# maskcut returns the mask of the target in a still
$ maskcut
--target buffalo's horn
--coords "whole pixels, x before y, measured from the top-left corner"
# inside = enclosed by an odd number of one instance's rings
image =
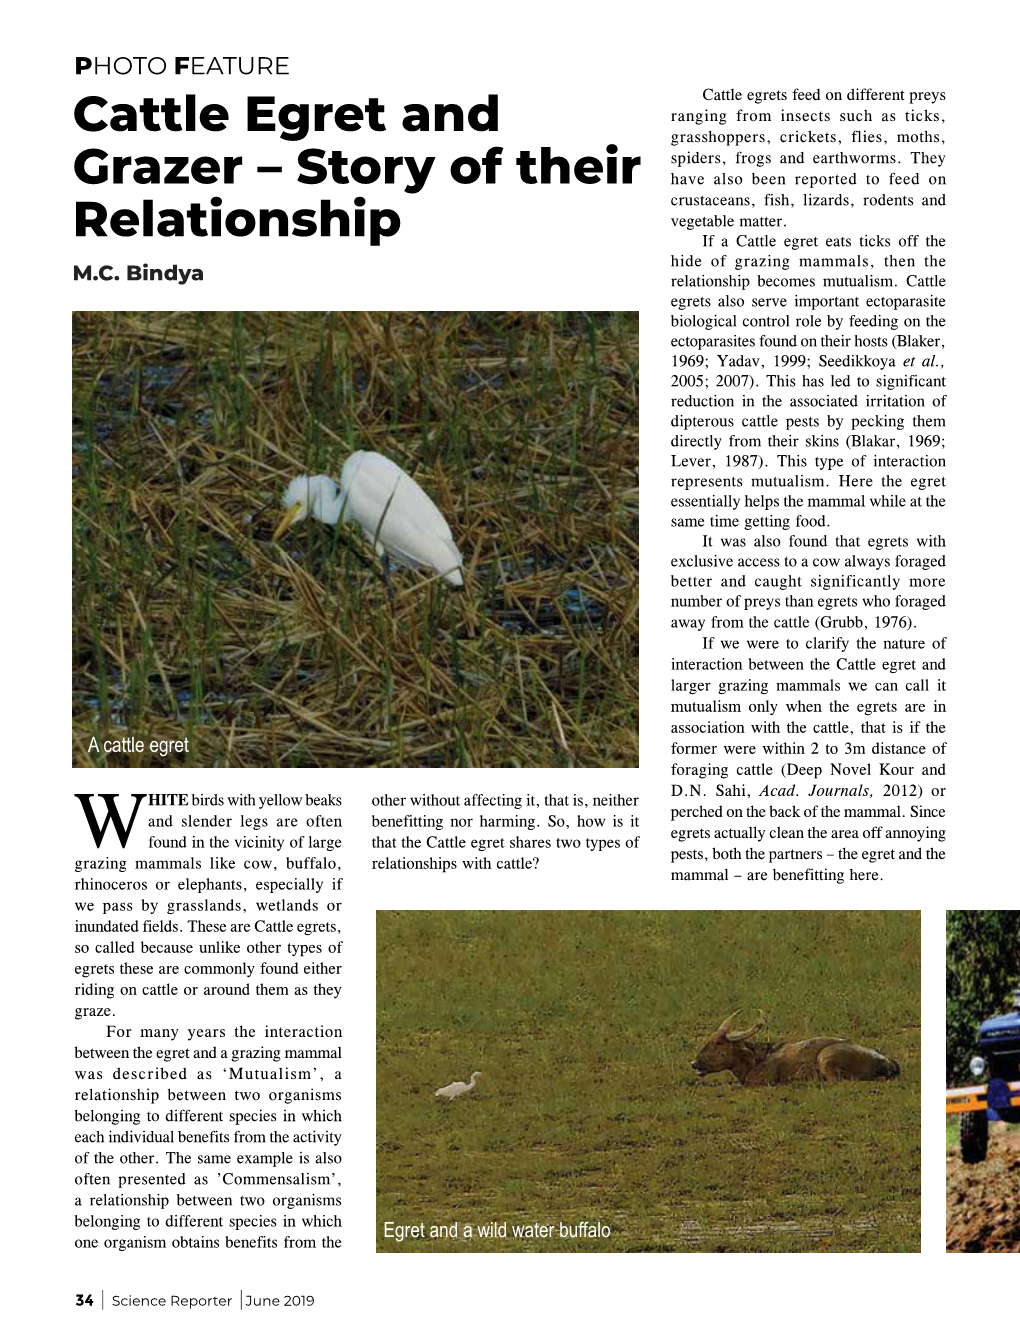
[[[742,1031],[731,1032],[728,1028],[730,1024],[740,1011],[731,1014],[722,1025],[720,1029],[724,1031],[726,1040],[735,1043],[747,1039],[758,1032],[766,1023],[764,1015],[758,1008],[758,1022],[750,1028]]]

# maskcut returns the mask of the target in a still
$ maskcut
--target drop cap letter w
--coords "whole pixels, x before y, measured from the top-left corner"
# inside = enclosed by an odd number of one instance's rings
[[[134,807],[127,825],[123,823],[117,807],[117,794],[99,794],[106,804],[106,816],[101,826],[98,822],[92,804],[93,794],[76,794],[81,804],[96,846],[100,847],[105,834],[111,822],[122,848],[125,847],[145,793],[134,794]]]

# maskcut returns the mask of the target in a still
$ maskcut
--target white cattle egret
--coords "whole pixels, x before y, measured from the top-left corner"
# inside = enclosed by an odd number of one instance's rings
[[[391,562],[410,568],[426,567],[455,587],[463,586],[462,558],[449,527],[431,498],[395,463],[375,452],[357,451],[346,460],[342,470],[340,487],[328,475],[300,476],[291,481],[282,497],[286,512],[273,537],[278,541],[289,528],[309,515],[332,527],[343,521],[356,521],[388,570]]]
[[[437,1090],[434,1096],[446,1099],[452,1099],[470,1092],[475,1086],[476,1079],[482,1076],[482,1072],[476,1071],[471,1074],[471,1078],[469,1083],[457,1081]]]

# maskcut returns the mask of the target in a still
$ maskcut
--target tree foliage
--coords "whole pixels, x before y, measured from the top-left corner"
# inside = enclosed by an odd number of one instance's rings
[[[963,1076],[976,1045],[978,1028],[981,1022],[1007,1008],[1011,1001],[1011,992],[1020,982],[1020,910],[972,911],[974,910],[947,911],[946,987],[947,1037],[946,1068],[948,1082]]]

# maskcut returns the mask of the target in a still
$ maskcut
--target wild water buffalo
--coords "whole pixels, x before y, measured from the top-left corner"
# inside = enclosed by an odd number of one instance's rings
[[[876,1051],[840,1038],[824,1037],[788,1043],[750,1043],[750,1038],[766,1025],[764,1016],[760,1011],[757,1024],[745,1030],[732,1030],[731,1025],[738,1012],[731,1014],[708,1039],[691,1064],[699,1078],[718,1071],[730,1070],[742,1085],[773,1085],[787,1082],[891,1079],[899,1076],[900,1068],[897,1062]]]

